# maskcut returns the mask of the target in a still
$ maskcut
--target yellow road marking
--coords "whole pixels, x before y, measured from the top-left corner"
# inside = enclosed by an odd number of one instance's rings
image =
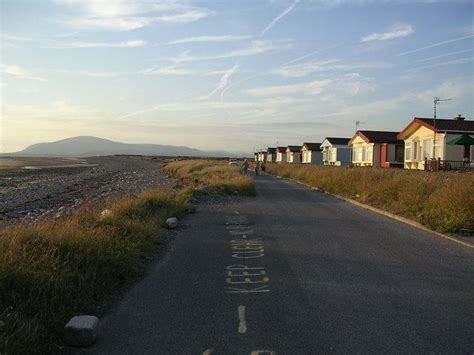
[[[212,353],[213,349],[209,349],[205,350],[202,354],[203,355],[210,355]]]
[[[247,329],[247,327],[245,317],[245,313],[246,307],[242,305],[241,304],[238,308],[239,326],[238,331],[241,335],[242,334],[246,333]]]

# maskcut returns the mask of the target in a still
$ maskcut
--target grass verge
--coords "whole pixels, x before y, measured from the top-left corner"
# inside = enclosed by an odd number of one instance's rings
[[[185,210],[186,197],[169,192],[160,191],[152,191],[141,194],[138,198],[126,197],[117,199],[110,204],[111,215],[101,218],[102,208],[84,207],[69,218],[32,225],[17,225],[0,231],[0,353],[9,354],[51,353],[59,351],[60,336],[65,323],[71,316],[90,311],[118,286],[137,273],[143,264],[144,257],[157,241],[157,233],[167,217],[179,215]]]
[[[98,304],[102,304],[118,288],[122,287],[139,274],[146,262],[146,257],[158,242],[158,236],[167,217],[182,215],[190,198],[204,187],[230,194],[255,195],[255,187],[250,177],[241,175],[238,168],[228,166],[225,162],[204,160],[184,160],[167,164],[166,172],[175,176],[180,180],[180,188],[178,192],[158,190],[145,192],[137,197],[121,197],[100,206],[86,206],[67,218],[30,225],[17,225],[0,230],[0,354],[34,354],[55,353],[60,351],[62,330],[68,319],[72,316],[96,311]],[[100,212],[107,208],[112,212],[104,216]]]
[[[254,196],[256,193],[255,185],[251,177],[241,173],[238,166],[229,166],[226,161],[218,160],[181,160],[168,163],[164,168],[165,173],[173,176],[180,180],[186,186],[190,186],[193,193],[199,193],[210,189],[228,194],[236,194],[248,196]]]
[[[299,181],[322,190],[361,202],[416,221],[434,230],[442,232],[473,234],[474,230],[474,174],[470,173],[441,172],[435,173],[393,169],[352,168],[334,167],[310,165],[268,164],[266,172]]]

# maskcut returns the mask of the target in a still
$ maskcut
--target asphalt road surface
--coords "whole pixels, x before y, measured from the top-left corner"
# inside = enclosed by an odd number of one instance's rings
[[[198,212],[186,219],[180,231],[175,234],[170,249],[162,259],[154,265],[148,275],[131,289],[117,308],[104,322],[98,341],[88,352],[100,354],[308,354],[331,353],[458,353],[472,354],[474,350],[474,256],[473,250],[288,181],[267,175],[256,176],[258,196],[254,198],[228,198],[225,203],[207,203],[198,206]]]

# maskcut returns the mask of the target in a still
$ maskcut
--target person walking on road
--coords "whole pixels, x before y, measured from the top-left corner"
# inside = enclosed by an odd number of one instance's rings
[[[258,175],[259,175],[259,171],[260,165],[258,164],[260,164],[257,160],[255,163],[255,174]]]
[[[265,172],[266,167],[265,162],[266,161],[263,161],[260,167],[263,173],[264,172]]]
[[[246,176],[247,175],[248,167],[249,167],[249,163],[247,159],[246,158],[242,164],[241,168],[242,174],[243,172]]]

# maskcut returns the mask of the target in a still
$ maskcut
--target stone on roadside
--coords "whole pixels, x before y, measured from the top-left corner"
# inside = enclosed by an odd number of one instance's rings
[[[175,217],[171,217],[166,220],[166,225],[168,229],[172,229],[177,228],[178,224],[178,219]]]
[[[65,329],[64,336],[64,340],[67,345],[77,347],[86,347],[92,345],[97,337],[99,320],[96,316],[83,315],[79,316],[72,317],[70,321],[66,324]]]
[[[101,220],[112,216],[112,211],[109,209],[105,209],[101,212],[100,217]]]

